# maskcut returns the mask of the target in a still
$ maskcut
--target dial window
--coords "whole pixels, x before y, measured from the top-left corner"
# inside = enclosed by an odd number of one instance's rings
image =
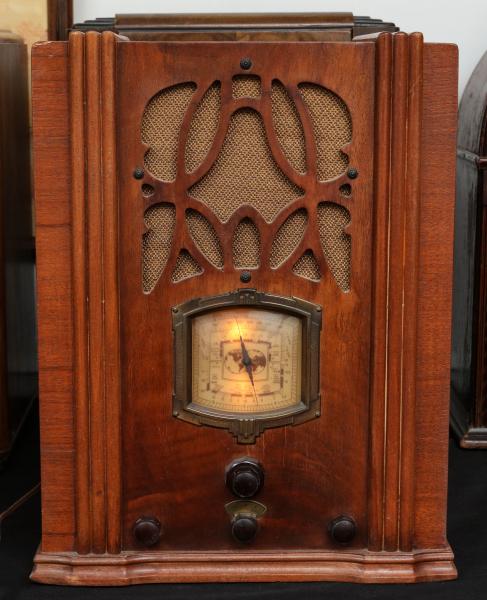
[[[214,412],[226,414],[266,414],[287,409],[295,409],[301,402],[302,340],[302,319],[285,312],[248,307],[236,307],[204,313],[192,319],[191,361],[192,365],[192,404]]]

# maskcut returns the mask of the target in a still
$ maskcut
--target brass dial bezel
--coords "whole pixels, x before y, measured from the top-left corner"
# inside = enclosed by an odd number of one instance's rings
[[[193,299],[173,308],[174,356],[174,374],[173,415],[177,418],[195,424],[227,429],[236,437],[239,443],[255,443],[255,438],[267,428],[299,424],[320,416],[319,362],[322,313],[321,307],[298,298],[274,295],[247,288],[216,296]],[[300,318],[302,325],[301,402],[295,406],[269,412],[232,414],[206,408],[192,403],[192,319],[198,315],[233,306],[258,307],[262,309],[285,312]]]

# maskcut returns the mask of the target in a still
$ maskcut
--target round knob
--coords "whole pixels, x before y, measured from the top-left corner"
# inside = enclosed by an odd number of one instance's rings
[[[249,542],[253,540],[258,530],[258,526],[256,518],[250,515],[236,515],[236,516],[232,523],[232,534],[235,539],[240,542],[245,543]]]
[[[160,540],[161,534],[161,523],[156,518],[150,517],[141,517],[136,522],[133,528],[133,533],[138,542],[146,546],[153,546]]]
[[[332,521],[329,525],[329,531],[332,538],[337,542],[341,544],[346,544],[352,541],[355,536],[356,532],[356,524],[354,520],[350,517],[346,516],[340,516]]]
[[[231,463],[227,469],[226,474],[226,484],[233,494],[241,498],[248,498],[252,497],[258,493],[262,487],[264,480],[264,473],[260,464],[253,459],[247,458],[243,458]]]

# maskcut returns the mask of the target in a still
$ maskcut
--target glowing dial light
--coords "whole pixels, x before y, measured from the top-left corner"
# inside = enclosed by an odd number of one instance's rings
[[[195,317],[192,323],[192,403],[209,410],[225,413],[253,414],[274,412],[296,407],[301,401],[302,321],[297,317],[286,313],[255,308],[240,307],[215,311]]]

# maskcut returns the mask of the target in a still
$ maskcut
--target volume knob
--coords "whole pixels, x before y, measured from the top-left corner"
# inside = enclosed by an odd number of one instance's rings
[[[162,531],[161,524],[158,519],[151,517],[141,517],[135,522],[133,529],[133,533],[136,539],[139,543],[148,547],[152,546],[158,543],[161,537]]]
[[[249,458],[242,458],[233,462],[227,467],[226,474],[226,485],[234,495],[240,498],[250,498],[254,496],[259,492],[263,485],[264,479],[264,473],[262,467],[256,460]]]
[[[232,522],[232,536],[238,541],[244,543],[251,542],[254,538],[257,532],[258,528],[257,520],[254,516],[250,515],[238,514]]]
[[[341,544],[347,544],[351,542],[355,536],[357,527],[355,522],[350,516],[340,516],[329,523],[329,532],[334,541]]]

